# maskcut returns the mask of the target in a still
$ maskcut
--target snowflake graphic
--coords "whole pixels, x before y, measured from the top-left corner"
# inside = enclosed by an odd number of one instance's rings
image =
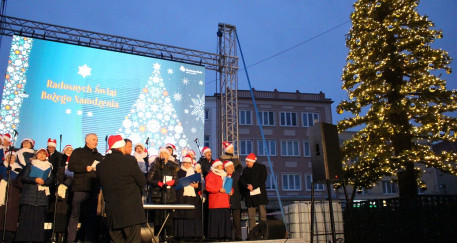
[[[91,69],[93,68],[91,68],[85,64],[81,66],[78,66],[79,72],[78,70],[78,74],[80,74],[84,79],[87,76],[91,76]]]
[[[159,70],[161,67],[162,66],[158,63],[155,63],[153,66],[153,67],[155,70]]]
[[[203,123],[204,121],[204,115],[205,101],[205,97],[200,97],[200,95],[197,95],[197,98],[191,98],[192,103],[190,106],[191,110],[192,108],[191,115],[192,115],[197,117],[195,118],[198,122],[200,119]]]
[[[83,113],[81,110],[78,110],[77,113],[80,117]]]
[[[88,113],[87,111],[87,116],[90,117],[94,116],[93,115],[93,113],[89,111]]]
[[[178,102],[182,100],[182,93],[181,95],[178,91],[177,93],[175,93],[173,97],[175,101],[179,101]]]
[[[66,109],[65,113],[67,114],[71,114],[71,109]]]
[[[189,84],[189,80],[186,78],[185,77],[182,81],[184,85],[188,85]]]
[[[173,69],[169,69],[167,70],[168,74],[173,74]]]
[[[200,80],[199,83],[199,85],[203,85],[204,84],[203,81]]]

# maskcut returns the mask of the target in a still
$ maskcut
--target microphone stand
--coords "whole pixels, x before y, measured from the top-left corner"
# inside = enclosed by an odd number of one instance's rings
[[[203,185],[201,185],[201,192],[202,196],[201,205],[201,221],[202,235],[202,239],[205,240],[204,229],[204,205],[203,201],[204,195]],[[201,156],[202,159],[203,155],[200,149],[199,142],[197,137],[194,141],[196,143],[197,147],[198,150]],[[201,167],[202,169],[204,168],[202,167]],[[203,176],[203,174],[200,175]]]
[[[12,141],[9,147],[10,149],[9,153],[10,157],[10,161],[7,161],[7,176],[8,174],[7,182],[5,200],[4,219],[2,241],[5,242],[6,229],[7,221],[8,204],[9,198],[9,194],[11,175],[11,169],[12,169],[10,165],[12,153],[14,149],[14,144],[16,139],[17,133],[14,129],[14,135],[12,139],[11,138]]]
[[[55,186],[56,190],[54,196],[55,196],[54,205],[54,211],[52,228],[51,241],[51,243],[53,243],[57,242],[57,238],[55,230],[56,220],[57,208],[58,194],[59,176],[60,168],[61,164],[62,154],[60,154],[58,158],[58,162],[56,174],[56,179]],[[59,149],[61,151],[62,138],[62,134],[61,133],[59,144],[60,144]],[[57,152],[58,153],[56,150],[55,153]]]

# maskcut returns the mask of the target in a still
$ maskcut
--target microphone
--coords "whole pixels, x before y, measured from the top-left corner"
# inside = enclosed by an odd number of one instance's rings
[[[198,138],[195,138],[194,141],[196,144],[198,142]]]
[[[149,137],[147,137],[145,144],[148,145],[149,143]]]
[[[17,136],[18,134],[17,130],[15,128],[14,130],[14,135]]]
[[[60,142],[62,139],[62,134],[60,134]]]
[[[108,135],[106,135],[105,140],[106,141],[108,141]]]

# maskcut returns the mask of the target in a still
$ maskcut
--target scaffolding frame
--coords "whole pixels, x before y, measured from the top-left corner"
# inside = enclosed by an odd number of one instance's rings
[[[228,141],[238,144],[238,119],[237,86],[238,59],[236,52],[235,26],[226,24],[218,24],[218,54],[145,41],[113,35],[104,34],[96,32],[61,26],[23,19],[2,15],[0,15],[0,35],[7,36],[19,35],[21,36],[89,47],[131,54],[168,60],[197,65],[203,65],[206,69],[215,71],[220,85],[219,87],[221,96],[221,127],[222,141]]]

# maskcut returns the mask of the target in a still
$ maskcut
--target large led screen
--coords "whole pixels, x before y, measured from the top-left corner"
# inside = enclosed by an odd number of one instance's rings
[[[196,150],[195,138],[203,140],[205,94],[204,90],[204,67],[164,60],[110,51],[17,36],[13,36],[3,92],[0,114],[0,133],[12,133],[17,130],[16,147],[25,138],[33,138],[36,142],[35,148],[45,147],[48,138],[55,138],[59,141],[62,134],[62,149],[67,143],[77,147],[84,145],[84,136],[89,133],[97,133],[99,140],[98,150],[104,154],[106,146],[105,139],[107,135],[119,134],[135,143],[148,141],[150,154],[157,154],[159,147],[167,143],[174,143],[179,150],[186,148]]]

